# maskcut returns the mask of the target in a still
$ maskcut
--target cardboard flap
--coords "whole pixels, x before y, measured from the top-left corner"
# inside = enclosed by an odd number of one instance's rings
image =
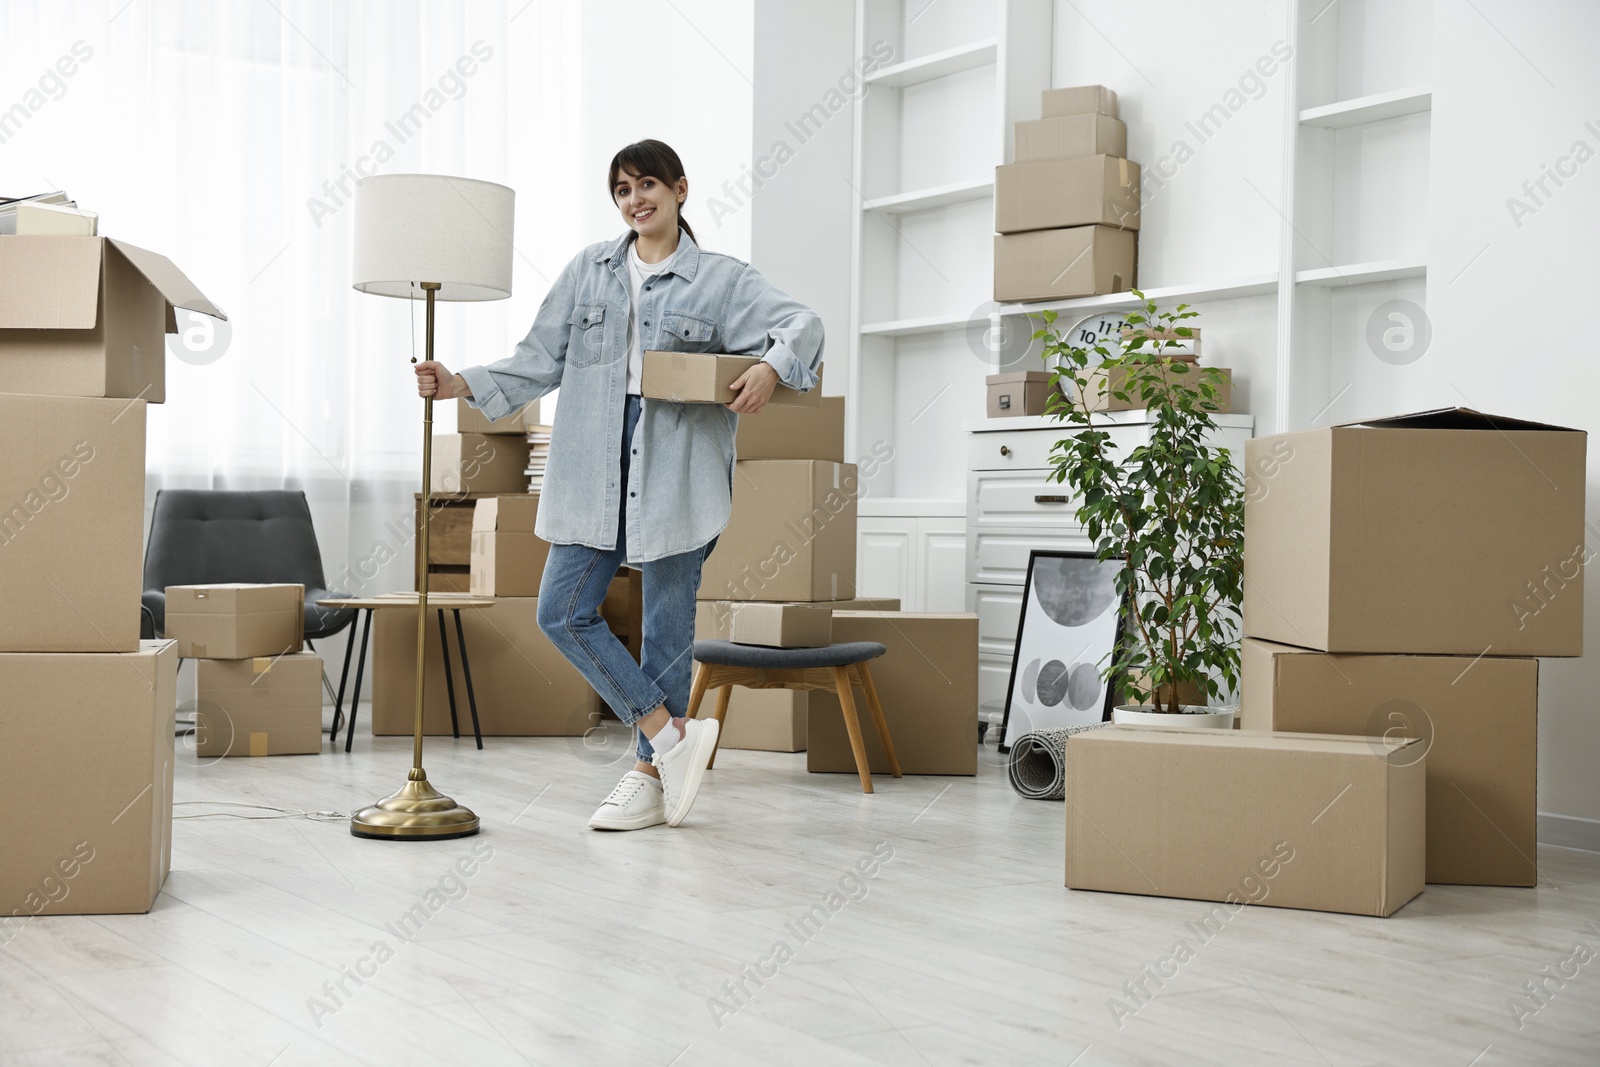
[[[1583,432],[1572,428],[1489,414],[1463,407],[1451,407],[1337,424],[1342,427],[1366,427],[1458,430],[1547,431]]]
[[[0,303],[0,328],[55,329],[93,329],[97,321],[101,279],[102,243],[99,238],[45,236],[7,236],[0,240],[0,287],[7,295]]]
[[[227,319],[226,314],[214,304],[166,257],[118,240],[107,239],[107,243],[112,246],[161,293],[168,304],[167,331],[174,333],[176,329],[172,308],[182,308],[223,320]]]

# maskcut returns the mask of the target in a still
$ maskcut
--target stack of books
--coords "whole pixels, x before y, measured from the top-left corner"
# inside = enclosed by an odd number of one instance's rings
[[[541,493],[551,438],[551,426],[541,424],[530,427],[526,435],[526,439],[529,445],[529,458],[525,472],[529,479],[528,492],[535,494]]]

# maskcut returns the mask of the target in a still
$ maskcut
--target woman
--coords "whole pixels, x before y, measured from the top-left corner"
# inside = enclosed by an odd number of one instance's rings
[[[436,361],[415,365],[420,395],[464,399],[494,420],[557,388],[561,390],[535,528],[552,545],[542,579],[537,616],[541,629],[620,717],[638,728],[637,761],[590,819],[594,829],[629,830],[660,824],[679,825],[692,804],[718,736],[715,719],[686,720],[696,599],[702,566],[730,516],[737,416],[758,414],[779,385],[803,391],[815,387],[824,334],[817,314],[776,289],[743,260],[701,250],[680,211],[689,187],[678,155],[661,141],[644,140],[618,151],[609,168],[608,190],[628,229],[620,238],[589,246],[568,263],[543,301],[530,331],[509,359],[453,374]],[[702,351],[757,355],[763,358],[732,383],[737,399],[726,405],[644,401],[639,392],[644,350]],[[609,584],[623,563],[642,571],[643,653],[637,664],[597,613]]]

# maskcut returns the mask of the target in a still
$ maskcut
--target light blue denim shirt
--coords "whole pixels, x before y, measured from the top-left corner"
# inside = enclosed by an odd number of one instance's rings
[[[632,233],[588,247],[567,264],[545,298],[526,337],[507,360],[459,371],[473,392],[470,404],[494,420],[553,390],[561,388],[535,530],[547,542],[616,548],[620,493],[629,493],[624,544],[628,563],[642,563],[702,547],[725,528],[730,515],[738,415],[720,404],[644,400],[634,439],[627,486],[620,485],[620,452],[627,369],[629,295],[627,253]],[[776,370],[784,385],[804,391],[817,385],[824,333],[818,314],[776,288],[744,260],[701,250],[681,228],[679,250],[669,270],[646,281],[640,293],[639,334],[645,350],[702,351],[760,356]]]

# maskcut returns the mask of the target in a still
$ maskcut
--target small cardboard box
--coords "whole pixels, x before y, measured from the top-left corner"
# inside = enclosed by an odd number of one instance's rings
[[[1073,735],[1066,745],[1066,886],[1070,888],[1223,902],[1236,908],[1246,903],[1388,917],[1423,890],[1425,850],[1425,762],[1416,740],[1192,728],[1114,726]]]
[[[697,603],[696,619],[694,635],[696,640],[732,640],[732,621],[734,613],[743,602],[734,600],[702,600]],[[868,610],[894,612],[900,611],[901,603],[900,598],[884,597],[857,597],[848,599],[805,602],[820,607],[826,607],[833,611],[857,611]]]
[[[978,737],[978,696],[977,615],[965,613],[924,613],[889,611],[837,611],[833,620],[834,642],[866,640],[885,644],[886,654],[868,662],[903,774],[974,775],[977,771]],[[837,695],[816,689],[810,698],[807,737],[807,771],[855,773],[856,768]],[[858,689],[853,695],[873,775],[890,773],[862,692]]]
[[[1001,303],[1056,299],[1125,292],[1136,285],[1137,234],[1133,231],[1099,225],[995,235],[994,299]]]
[[[533,532],[539,500],[538,494],[485,498],[477,501],[472,521],[470,593],[480,596],[537,596],[550,545]]]
[[[538,628],[536,597],[505,597],[486,609],[462,609],[461,616],[482,732],[486,736],[580,736],[600,721],[600,697]],[[376,735],[411,735],[415,721],[416,611],[412,604],[377,611],[374,632],[371,732]],[[424,729],[428,735],[450,735],[450,710],[435,618],[425,624],[427,665]],[[459,724],[463,737],[471,737],[472,723],[464,674],[453,625],[447,626]]]
[[[144,401],[20,395],[0,396],[0,544],[0,651],[135,652],[139,650],[145,460],[146,406]]]
[[[0,719],[0,800],[10,812],[28,815],[12,819],[6,830],[4,862],[0,862],[0,898],[7,902],[0,923],[0,945],[11,938],[31,915],[141,913],[149,911],[170,869],[177,655],[171,641],[145,641],[134,653],[0,653],[0,689],[8,695]]]
[[[433,436],[429,491],[436,494],[493,493],[526,493],[528,485],[527,465],[529,446],[525,439],[506,434],[484,434],[458,433]]]
[[[1139,230],[1140,184],[1139,164],[1103,154],[1060,159],[1038,160],[995,167],[995,230],[1006,233],[1101,224],[1128,230]]]
[[[506,435],[523,435],[541,424],[541,404],[539,400],[532,401],[517,410],[498,420],[490,420],[479,410],[470,406],[465,398],[457,398],[457,432],[462,433]]]
[[[832,610],[827,604],[811,603],[779,603],[750,601],[732,603],[730,610],[730,640],[736,643],[781,648],[809,648],[824,647],[832,643]]]
[[[203,659],[197,664],[195,754],[201,757],[319,754],[322,741],[322,659],[312,651],[287,655],[234,660]]]
[[[1060,116],[1097,113],[1114,118],[1119,118],[1117,95],[1115,91],[1101,85],[1045,89],[1041,93],[1041,116],[1046,118]]]
[[[1248,638],[1242,642],[1241,726],[1248,730],[1420,737],[1427,756],[1427,882],[1434,883],[1509,886],[1536,885],[1536,769],[1538,660],[1527,658],[1329,654]]]
[[[1049,382],[1050,371],[1020,371],[986,375],[987,395],[987,415],[991,418],[1025,415],[1041,415],[1045,413],[1051,390]]]
[[[651,350],[643,353],[641,392],[644,398],[690,403],[731,403],[737,395],[730,385],[754,364],[762,362],[761,357],[703,352],[668,352]],[[821,399],[820,388],[800,392],[779,383],[772,394],[768,404],[816,407]]]
[[[182,658],[233,660],[298,653],[302,648],[304,629],[304,587],[297,584],[222,583],[213,585],[167,586],[164,635],[178,642],[178,655]]]
[[[1075,156],[1105,155],[1126,158],[1126,127],[1121,120],[1103,114],[1089,113],[1056,116],[1016,122],[1014,126],[1014,163]]]
[[[1243,622],[1245,635],[1324,651],[1512,656],[1579,656],[1583,650],[1586,433],[1457,407],[1253,439],[1246,444],[1246,476],[1255,490],[1246,494]]]
[[[1141,409],[1145,406],[1141,398],[1127,389],[1128,372],[1126,368],[1113,368],[1108,371],[1092,370],[1085,375],[1088,385],[1085,390],[1092,411],[1115,411]],[[1215,414],[1231,412],[1232,389],[1231,368],[1217,368],[1225,377],[1225,382],[1218,383]],[[1173,380],[1178,387],[1191,382],[1198,390],[1199,380],[1199,367],[1189,362],[1181,372],[1174,369]],[[1077,387],[1068,381],[1067,386],[1076,395]],[[1127,395],[1126,401],[1113,394],[1120,392]],[[1173,361],[1183,365],[1186,361]]]
[[[165,334],[177,332],[176,307],[225,320],[226,316],[167,258],[122,241],[90,236],[16,236],[0,242],[0,288],[7,296],[0,304],[0,370],[8,392],[41,395],[140,398],[150,403],[164,402]]]
[[[702,568],[698,599],[716,600],[817,601],[847,598],[855,593],[857,466],[817,460],[739,460],[734,471],[731,517]]]
[[[816,459],[843,462],[844,452],[845,399],[841,396],[821,396],[818,405],[809,406],[769,404],[755,415],[740,415],[735,442],[737,459]]]

